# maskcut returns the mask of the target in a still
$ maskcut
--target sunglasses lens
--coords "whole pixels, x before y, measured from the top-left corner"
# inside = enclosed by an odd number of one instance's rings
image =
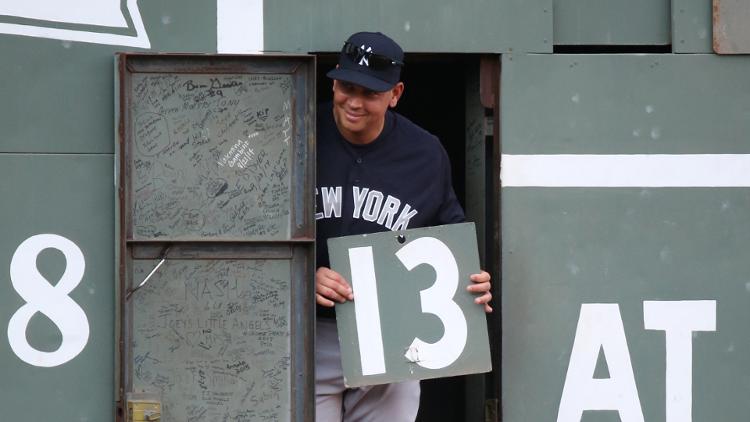
[[[345,42],[343,49],[343,53],[350,57],[357,54],[358,48],[352,44],[347,42],[346,44]]]
[[[366,59],[368,66],[377,70],[382,70],[395,65],[400,67],[401,63],[395,61],[385,56],[369,52],[348,42],[345,42],[342,52],[353,61],[358,62],[362,61],[362,59]]]
[[[380,55],[372,54],[369,59],[370,66],[376,69],[385,69],[392,65],[392,61],[388,58]]]

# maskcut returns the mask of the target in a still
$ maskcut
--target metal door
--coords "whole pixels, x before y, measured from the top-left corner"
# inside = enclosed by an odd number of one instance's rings
[[[118,59],[119,102],[118,161],[118,276],[121,312],[120,327],[120,405],[124,410],[139,400],[161,403],[161,421],[269,419],[291,421],[311,420],[313,412],[313,260],[314,78],[314,56],[220,56],[119,54]]]

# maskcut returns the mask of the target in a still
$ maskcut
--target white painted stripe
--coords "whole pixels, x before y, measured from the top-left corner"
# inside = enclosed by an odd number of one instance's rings
[[[263,50],[264,44],[263,0],[217,0],[217,53],[257,53]]]
[[[750,187],[750,154],[696,154],[674,155],[652,154],[612,155],[512,155],[504,154],[501,158],[501,181],[503,187]]]

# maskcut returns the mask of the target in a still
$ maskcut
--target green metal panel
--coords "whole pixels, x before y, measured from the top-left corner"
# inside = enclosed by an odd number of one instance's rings
[[[712,4],[711,0],[672,0],[672,50],[676,53],[712,53]]]
[[[191,52],[195,53],[204,52],[216,52],[217,38],[217,7],[215,1],[187,0],[163,0],[156,2],[139,2],[145,25],[151,41],[151,50],[157,52]],[[131,50],[121,48],[117,51]]]
[[[338,51],[346,38],[352,33],[365,30],[384,32],[396,40],[407,52],[503,52],[507,51],[552,52],[552,0],[502,0],[498,1],[482,0],[466,2],[420,0],[416,1],[383,0],[378,2],[338,0],[327,2],[323,8],[320,2],[302,2],[295,0],[264,1],[264,30],[265,50],[270,51],[301,52],[320,51]]]
[[[693,339],[693,421],[745,421],[750,408],[745,394],[750,388],[750,339],[747,335],[747,324],[750,319],[750,266],[746,252],[750,246],[750,191],[746,189],[720,189],[504,188],[503,193],[503,396],[504,422],[555,421],[557,414],[581,305],[585,303],[618,303],[645,421],[665,421],[665,336],[663,332],[644,330],[643,300],[717,300],[717,332],[696,332]],[[618,420],[616,412],[590,412],[582,420],[593,422]]]
[[[0,158],[0,186],[2,233],[0,243],[0,362],[3,369],[0,384],[3,420],[36,421],[112,421],[114,393],[114,316],[112,203],[113,169],[112,157],[107,155],[36,155],[2,154]],[[11,317],[27,303],[11,284],[9,269],[15,252],[26,239],[39,234],[56,234],[74,243],[83,255],[85,269],[82,277],[69,296],[85,313],[90,333],[85,348],[66,363],[53,367],[39,367],[24,362],[10,348],[7,332]],[[22,264],[25,275],[14,280],[33,289],[42,289],[46,284],[57,285],[65,269],[80,264],[53,249],[47,249],[39,254],[36,264],[45,281],[32,278],[34,269]],[[54,351],[74,333],[63,334],[53,323],[55,316],[50,318],[38,313],[30,320],[26,334],[31,345],[43,351]],[[75,305],[65,304],[62,309],[67,312]],[[41,299],[33,295],[31,302]],[[76,323],[76,331],[82,326]],[[61,295],[56,301],[65,299]]]
[[[665,45],[670,43],[670,0],[631,0],[627,1],[609,0],[554,0],[554,45]]]
[[[112,133],[113,123],[113,53],[120,51],[133,51],[133,47],[95,44],[0,34],[0,76],[3,81],[3,96],[14,100],[0,102],[0,126],[4,130],[0,137],[0,152],[44,152],[113,153]],[[158,2],[141,2],[140,12],[153,51],[171,51],[216,52],[216,3],[196,0],[167,0]],[[94,27],[87,27],[91,31],[102,31]],[[0,17],[0,24],[7,19]],[[56,25],[43,24],[47,27]]]
[[[746,83],[750,68],[750,60],[746,57],[722,57],[710,55],[509,55],[503,57],[502,90],[502,131],[503,153],[517,154],[600,153],[613,154],[636,153],[750,153],[750,143],[745,141],[750,130],[750,84]]]
[[[503,421],[558,420],[558,414],[577,336],[592,325],[578,323],[585,307],[594,304],[612,304],[620,316],[640,408],[646,421],[663,421],[668,408],[675,410],[673,396],[667,398],[669,362],[665,332],[648,328],[644,301],[716,301],[716,330],[697,330],[689,336],[692,367],[692,420],[743,421],[750,410],[745,394],[750,387],[750,338],[746,335],[750,316],[750,267],[746,251],[750,245],[750,188],[660,187],[503,187],[502,196]],[[577,154],[583,158],[606,154],[676,154],[749,154],[750,87],[745,82],[750,66],[748,58],[726,58],[710,55],[641,55],[565,56],[515,55],[504,58],[502,81],[502,136],[503,154]],[[615,357],[600,350],[595,373],[586,375],[597,381],[611,379]],[[631,420],[611,410],[587,410],[580,420],[589,422]],[[686,359],[686,348],[681,348],[676,358]],[[589,397],[602,391],[582,391]]]
[[[131,9],[135,1],[121,1],[121,11],[129,10],[128,29],[121,30],[97,26],[0,16],[0,74],[4,101],[0,102],[0,176],[4,182],[0,184],[2,236],[0,247],[0,364],[4,369],[0,389],[3,393],[0,403],[5,411],[2,420],[43,421],[110,421],[114,419],[115,321],[113,230],[113,143],[114,112],[113,52],[139,49],[131,46],[136,34],[147,36],[153,50],[212,52],[216,50],[216,4],[211,2],[166,0],[159,2],[140,2],[140,10]],[[83,254],[85,265],[83,278],[70,295],[87,316],[90,332],[84,350],[68,362],[56,367],[40,368],[21,361],[10,348],[6,332],[9,320],[25,302],[9,281],[9,266],[14,252],[27,238],[46,233],[57,235],[73,243]],[[27,333],[31,344],[47,351],[53,350],[66,339],[48,318],[38,314],[31,319]],[[41,272],[53,284],[59,280],[67,263],[64,254],[49,249],[41,253],[37,263]],[[9,35],[8,25],[38,34],[71,29],[81,41],[65,41],[59,32],[51,38]],[[69,6],[67,13],[80,16],[88,14],[78,3]],[[134,21],[145,23],[145,33],[134,30]],[[110,40],[101,44],[92,41],[103,38]]]

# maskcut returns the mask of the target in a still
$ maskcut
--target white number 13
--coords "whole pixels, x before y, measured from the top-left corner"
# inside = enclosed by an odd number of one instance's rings
[[[436,343],[428,343],[415,336],[407,352],[406,358],[427,369],[440,369],[448,366],[457,360],[463,351],[467,341],[467,326],[465,317],[459,306],[453,301],[458,285],[459,277],[458,266],[454,256],[448,247],[440,240],[430,237],[422,237],[409,243],[395,253],[398,258],[409,271],[422,264],[426,264],[434,268],[436,275],[434,285],[420,292],[421,309],[423,313],[429,313],[439,317],[444,327],[444,334]],[[372,247],[350,248],[349,253],[353,288],[357,295],[355,302],[355,314],[363,375],[372,375],[386,372],[377,296],[377,289],[373,258]]]

